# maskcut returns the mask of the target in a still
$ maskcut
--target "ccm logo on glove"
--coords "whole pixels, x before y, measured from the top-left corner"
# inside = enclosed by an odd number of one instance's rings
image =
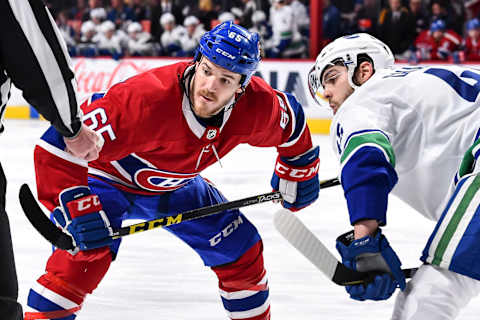
[[[88,213],[96,211],[100,211],[102,208],[99,198],[97,195],[91,195],[72,201],[71,202],[67,204],[67,206],[73,216],[78,216],[83,214],[85,214],[81,212],[87,210],[89,211],[85,213]]]
[[[306,166],[302,167],[293,168],[284,163],[279,159],[278,159],[275,167],[275,171],[280,178],[296,181],[303,181],[309,179],[317,174],[319,169],[320,161],[318,157],[313,163]]]

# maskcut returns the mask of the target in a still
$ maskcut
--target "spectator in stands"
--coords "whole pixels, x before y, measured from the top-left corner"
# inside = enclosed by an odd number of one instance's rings
[[[358,33],[359,32],[373,34],[375,34],[373,26],[372,20],[365,18],[360,18],[362,19],[358,19],[357,26]]]
[[[395,56],[401,56],[406,53],[415,38],[415,27],[409,18],[409,14],[407,9],[401,5],[401,0],[389,0],[388,7],[382,10],[379,17],[377,27],[377,34],[378,38],[387,44],[391,49]]]
[[[323,24],[322,28],[323,36],[324,40],[322,44],[322,47],[329,43],[331,41],[337,38],[341,35],[341,30],[340,21],[341,19],[340,12],[336,6],[331,3],[331,0],[324,0],[323,5],[324,5],[323,10]]]
[[[428,15],[424,9],[422,5],[422,1],[420,0],[410,0],[408,10],[409,8],[409,19],[412,20],[408,23],[411,25],[415,25],[415,37],[416,37],[424,30],[428,29]]]
[[[437,20],[432,23],[430,29],[420,33],[415,42],[416,52],[415,58],[418,60],[453,60],[455,54],[460,48],[462,39],[455,31],[446,28],[446,23],[442,20]]]
[[[127,22],[136,21],[136,17],[134,15],[133,10],[129,7],[124,5],[123,0],[111,0],[111,7],[108,11],[107,15],[107,19],[116,24],[116,28],[121,28],[124,23]]]
[[[101,33],[102,32],[101,27],[102,24],[105,20],[107,16],[106,14],[106,10],[103,8],[95,8],[91,10],[90,11],[90,18],[91,20],[94,24],[97,29],[97,33]]]
[[[196,49],[198,45],[201,38],[205,32],[205,30],[203,26],[200,22],[198,18],[194,16],[187,16],[184,21],[184,25],[186,32],[181,40],[182,53],[180,54],[187,57],[193,57]]]
[[[192,14],[196,16],[204,26],[208,26],[208,28],[213,27],[212,22],[218,16],[220,12],[226,12],[226,6],[220,5],[222,4],[217,5],[211,0],[198,0],[198,4]],[[228,9],[229,11],[232,5],[228,5]]]
[[[447,3],[448,5],[447,10],[451,10],[454,13],[455,17],[455,24],[454,29],[457,33],[462,34],[464,30],[464,23],[466,20],[466,14],[467,14],[465,6],[466,5],[465,1],[472,1],[470,0],[451,0]]]
[[[243,14],[243,10],[238,7],[232,7],[230,10],[231,13],[233,14],[235,23],[238,24],[242,24],[244,12]]]
[[[140,23],[136,22],[133,22],[128,25],[127,29],[128,35],[128,41],[126,46],[128,55],[133,56],[152,56],[154,53],[154,47],[151,41],[151,36],[148,32],[143,32],[143,29]]]
[[[235,23],[235,16],[229,11],[225,11],[227,12],[222,12],[218,17],[218,24],[220,24],[227,21],[234,21]]]
[[[150,20],[150,32],[153,39],[160,39],[163,32],[163,30],[160,23],[160,19],[163,14],[168,12],[172,14],[179,23],[182,23],[183,19],[182,8],[176,5],[173,1],[167,0],[149,0],[149,4]]]
[[[273,0],[273,4],[270,10],[270,21],[272,28],[272,41],[266,45],[266,51],[267,57],[277,58],[281,57],[290,58],[302,58],[306,57],[306,47],[301,35],[298,31],[296,22],[294,20],[294,16],[292,8],[287,4],[285,0]]]
[[[260,41],[263,49],[265,46],[266,41],[270,39],[272,35],[272,31],[270,26],[267,22],[267,18],[265,12],[261,10],[256,10],[252,15],[251,19],[252,21],[253,26],[249,29],[249,31],[258,33],[260,37]]]
[[[76,54],[76,46],[75,48],[76,42],[75,40],[76,36],[75,31],[72,27],[68,22],[68,12],[66,9],[59,12],[56,19],[56,23],[61,34],[67,45],[67,49],[70,56],[75,56]]]
[[[172,13],[168,12],[161,15],[160,21],[161,25],[164,30],[161,36],[160,42],[162,47],[163,53],[168,56],[178,56],[181,52],[182,49],[181,44],[181,39],[185,36],[186,32],[185,28],[180,25],[176,25],[175,18]]]
[[[306,7],[303,3],[298,0],[286,0],[286,3],[291,7],[293,12],[294,20],[296,22],[298,31],[303,35],[303,36],[308,38],[309,34],[310,24],[310,18],[307,12],[307,8]]]
[[[480,0],[471,0],[464,2],[464,6],[466,13],[466,18],[470,20],[471,19],[479,16],[480,14]]]
[[[147,10],[143,0],[131,0],[129,3],[134,16],[135,16],[135,21],[139,22],[143,20],[146,20],[147,14]]]
[[[243,14],[242,19],[240,22],[241,25],[248,29],[253,27],[252,17],[254,12],[257,10],[257,5],[256,1],[252,0],[242,0],[242,8]]]
[[[98,40],[97,33],[97,28],[93,22],[89,20],[82,23],[81,28],[81,35],[80,39],[77,44],[77,55],[81,56],[90,57],[94,57],[98,55],[98,48],[96,44]]]
[[[86,21],[90,19],[91,19],[91,11],[95,10],[93,9],[101,8],[104,10],[106,9],[104,8],[101,0],[88,0],[88,8],[86,9],[82,19],[82,21]],[[105,16],[104,20],[106,17],[106,10],[105,12]]]
[[[445,0],[433,0],[430,6],[431,10],[430,23],[440,20],[444,21],[447,29],[453,29],[457,33],[463,33],[463,21],[459,22],[459,18],[456,14],[454,10],[448,10],[448,2]]]
[[[109,20],[105,20],[101,25],[101,31],[102,31],[99,35],[98,40],[98,44],[99,54],[103,56],[110,56],[114,59],[117,60],[123,56],[123,52],[121,44],[121,38],[116,35],[116,28],[114,23]]]
[[[469,61],[480,61],[480,22],[478,18],[475,18],[470,20],[466,23],[466,27],[467,35],[465,40],[464,53],[465,59]]]
[[[341,26],[340,26],[342,34],[349,34],[354,32],[357,26],[357,18],[359,13],[363,6],[363,0],[331,0],[332,4],[339,9],[341,17]]]
[[[77,0],[76,6],[72,6],[69,11],[69,19],[81,21],[83,20],[85,13],[86,15],[88,10],[86,0]]]
[[[381,0],[364,0],[364,4],[359,10],[357,14],[357,28],[354,33],[361,32],[366,32],[376,36],[377,24],[378,18],[382,9]]]

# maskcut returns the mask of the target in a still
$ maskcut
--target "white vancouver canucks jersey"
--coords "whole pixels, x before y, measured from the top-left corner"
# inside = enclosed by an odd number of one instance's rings
[[[458,66],[409,66],[395,69],[378,71],[363,85],[355,90],[353,94],[342,104],[333,120],[330,133],[334,149],[343,167],[362,146],[372,146],[380,149],[396,170],[399,180],[392,192],[428,218],[438,220],[450,191],[454,176],[465,153],[479,135],[480,121],[480,70],[471,69]]]

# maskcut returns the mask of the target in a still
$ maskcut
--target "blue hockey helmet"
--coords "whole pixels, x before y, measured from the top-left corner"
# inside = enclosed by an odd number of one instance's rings
[[[260,48],[259,37],[257,33],[251,33],[244,28],[235,24],[231,21],[227,21],[220,24],[210,31],[205,33],[200,40],[195,56],[195,60],[199,60],[202,55],[212,62],[230,71],[243,75],[241,82],[241,87],[246,87],[257,68],[261,58],[260,53]]]
[[[432,32],[439,31],[444,31],[446,29],[446,25],[444,21],[442,20],[437,20],[433,22],[432,23],[430,27],[430,31]]]
[[[466,30],[469,31],[475,29],[480,29],[480,20],[476,18],[469,20],[466,25]]]

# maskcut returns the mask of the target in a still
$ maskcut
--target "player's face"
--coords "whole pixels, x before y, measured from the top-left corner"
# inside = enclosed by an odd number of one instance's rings
[[[203,56],[197,64],[191,92],[191,99],[193,104],[192,108],[197,116],[205,118],[211,117],[221,111],[227,102],[233,97],[235,93],[240,93],[241,89],[240,85],[241,75],[237,73],[232,72],[213,63],[205,58]]]
[[[480,35],[480,29],[472,29],[468,31],[468,35],[469,37],[474,39],[478,39]]]
[[[434,31],[432,34],[432,37],[437,41],[438,41],[443,37],[444,33],[443,31],[439,30],[438,31]]]
[[[330,107],[335,115],[339,108],[348,97],[352,94],[354,90],[349,83],[348,78],[347,67],[338,65],[334,65],[327,68],[324,72],[321,79],[324,90],[323,96],[328,99]]]

